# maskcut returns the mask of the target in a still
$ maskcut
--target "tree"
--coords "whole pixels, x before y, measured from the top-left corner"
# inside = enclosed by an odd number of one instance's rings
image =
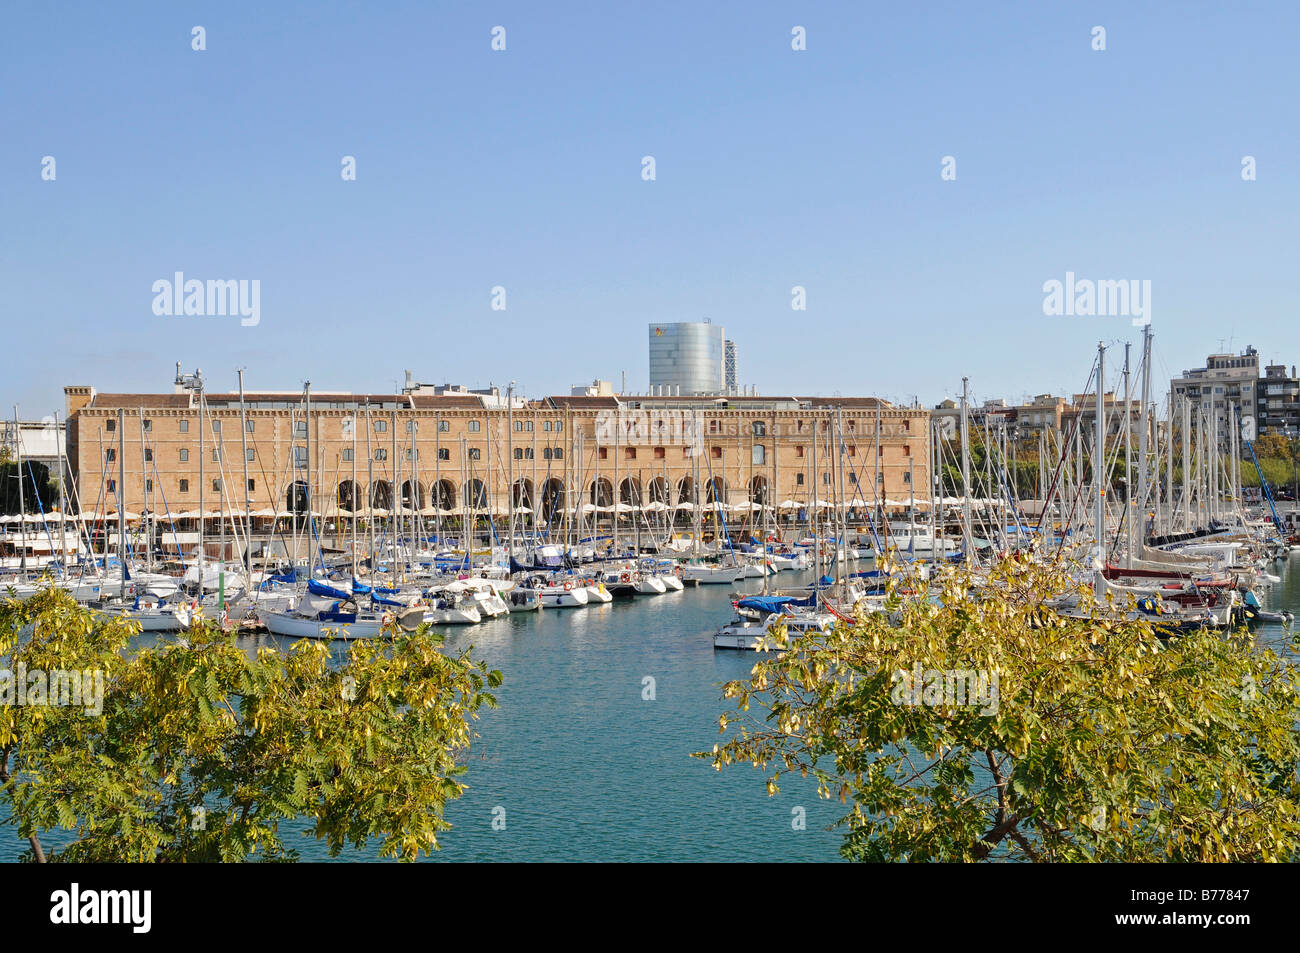
[[[959,569],[945,571],[913,597],[891,587],[884,610],[838,626],[830,636],[812,633],[789,642],[778,634],[771,654],[762,654],[749,679],[724,686],[739,714],[720,717],[721,732],[739,717],[731,735],[702,756],[720,768],[745,761],[765,770],[769,794],[791,773],[816,779],[820,794],[851,806],[838,823],[845,832],[840,853],[850,860],[1223,861],[1295,859],[1300,842],[1299,703],[1289,660],[1250,644],[1246,632],[1224,636],[1208,629],[1170,638],[1140,614],[1098,604],[1058,566],[1009,559],[994,568],[986,583]],[[1046,608],[1053,597],[1074,592],[1083,619]]]
[[[11,458],[0,457],[0,511],[6,514],[16,514],[19,510],[19,479],[23,480],[22,493],[27,513],[49,512],[58,506],[59,496],[57,479],[51,477],[49,467],[45,464],[27,460],[23,460],[20,473],[18,463]]]
[[[197,622],[176,642],[147,647],[128,645],[138,626],[94,615],[53,586],[24,601],[10,600],[0,607],[0,652],[12,673],[99,673],[103,708],[96,714],[94,676],[82,679],[79,705],[56,705],[53,686],[36,703],[0,705],[0,796],[8,824],[31,843],[30,858],[44,860],[42,833],[58,830],[74,832],[52,859],[87,862],[294,860],[298,852],[281,837],[282,822],[305,821],[333,855],[377,838],[381,856],[411,860],[438,847],[438,835],[449,828],[442,810],[463,791],[457,757],[471,742],[470,722],[502,678],[465,655],[447,656],[428,631],[352,643],[342,664],[331,664],[330,644],[304,639],[283,652],[263,646],[250,656],[212,622]],[[72,697],[67,681],[59,698]]]

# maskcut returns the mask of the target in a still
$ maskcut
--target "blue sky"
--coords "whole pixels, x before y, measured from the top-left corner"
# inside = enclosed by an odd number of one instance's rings
[[[28,418],[61,408],[65,382],[118,391],[168,389],[176,361],[203,368],[213,389],[232,388],[241,365],[250,388],[392,391],[407,367],[423,382],[518,383],[534,397],[598,377],[644,389],[648,323],[709,318],[739,343],[741,381],[766,393],[873,394],[931,404],[959,391],[965,374],[978,398],[1080,390],[1097,341],[1138,340],[1127,317],[1044,317],[1042,283],[1071,271],[1084,278],[1150,280],[1159,376],[1200,365],[1209,351],[1257,346],[1263,359],[1300,364],[1296,274],[1300,8],[1280,3],[553,3],[53,4],[9,1],[0,12],[0,278],[8,359],[2,398]],[[241,328],[238,318],[155,316],[152,283],[179,271],[192,278],[261,280],[261,324]],[[792,286],[807,288],[807,312],[790,310]],[[340,178],[342,156],[356,156],[357,181]],[[807,50],[791,50],[792,26],[806,27]],[[1256,157],[1258,180],[1241,180],[1244,155]],[[655,156],[657,180],[641,180],[642,156]],[[956,157],[956,181],[940,180],[944,155]],[[490,49],[493,26],[506,27],[506,51]],[[191,50],[192,26],[206,28],[206,51]],[[1091,49],[1093,26],[1106,27],[1106,51]],[[508,292],[505,312],[490,309],[496,285]],[[45,155],[56,158],[56,181],[40,178]]]

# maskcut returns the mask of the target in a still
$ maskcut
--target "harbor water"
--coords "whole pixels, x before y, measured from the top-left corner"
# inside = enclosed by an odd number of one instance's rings
[[[690,758],[690,752],[709,750],[718,739],[717,716],[733,707],[720,696],[724,682],[746,678],[757,657],[751,652],[714,651],[711,635],[729,616],[731,595],[736,590],[759,591],[762,582],[750,579],[740,586],[709,586],[575,610],[548,609],[445,630],[449,653],[472,647],[473,655],[504,674],[497,710],[484,709],[474,727],[479,735],[466,757],[465,794],[446,809],[452,828],[443,834],[433,861],[836,861],[841,836],[828,827],[846,811],[838,802],[819,799],[812,781],[788,777],[777,797],[766,796],[763,772],[738,764],[717,773],[707,761]],[[1264,605],[1300,613],[1300,555],[1273,566],[1283,582],[1262,593]],[[306,861],[330,860],[324,845],[309,835],[297,836],[287,824],[285,840]],[[1282,652],[1292,634],[1281,626],[1264,624],[1256,629],[1256,642]],[[27,846],[8,829],[0,839],[0,861],[15,861]],[[340,861],[378,861],[378,842],[362,850],[345,850]],[[811,575],[782,573],[777,586],[809,581]],[[276,638],[263,634],[242,639],[248,649]],[[43,839],[52,847],[62,840],[56,832]]]

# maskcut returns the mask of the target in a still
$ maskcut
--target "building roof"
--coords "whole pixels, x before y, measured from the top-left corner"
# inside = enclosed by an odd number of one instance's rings
[[[878,406],[883,409],[897,409],[891,402],[877,397],[800,397],[796,400],[809,403],[815,407],[874,408]]]
[[[621,405],[617,397],[609,396],[578,396],[565,395],[545,398],[546,404],[555,408],[567,408],[577,410],[610,409],[616,408]]]
[[[179,394],[171,393],[154,394],[140,393],[100,393],[96,392],[87,407],[97,409],[130,409],[145,408],[184,409],[190,407],[190,395],[186,393]]]
[[[433,395],[429,394],[412,394],[410,398],[413,408],[419,410],[460,409],[465,408],[480,409],[485,406],[482,396],[476,395],[456,394]]]

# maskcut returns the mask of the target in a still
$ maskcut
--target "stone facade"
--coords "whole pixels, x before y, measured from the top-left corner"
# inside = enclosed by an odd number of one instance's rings
[[[817,440],[818,499],[907,500],[915,484],[917,499],[929,499],[929,414],[923,409],[899,408],[873,398],[642,398],[602,396],[563,396],[525,402],[523,407],[487,406],[480,396],[312,394],[309,419],[300,394],[247,393],[243,439],[238,394],[208,394],[202,413],[195,393],[111,394],[67,387],[67,446],[78,502],[83,513],[115,513],[119,482],[123,482],[126,511],[181,519],[249,509],[267,519],[302,507],[309,469],[317,512],[327,517],[355,511],[391,511],[396,497],[404,511],[445,512],[467,507],[504,514],[509,504],[540,509],[545,520],[581,504],[642,504],[808,502],[812,495],[814,434]],[[878,468],[876,422],[880,425]]]

